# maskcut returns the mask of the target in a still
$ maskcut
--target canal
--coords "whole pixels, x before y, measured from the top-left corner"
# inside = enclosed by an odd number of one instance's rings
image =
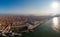
[[[46,22],[40,26],[38,26],[34,32],[26,33],[21,36],[22,37],[60,37],[60,17],[55,17],[50,20]]]

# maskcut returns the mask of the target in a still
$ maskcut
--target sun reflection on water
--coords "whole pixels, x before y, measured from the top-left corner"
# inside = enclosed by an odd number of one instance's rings
[[[52,26],[53,30],[57,31],[58,33],[60,29],[59,23],[59,19],[56,17],[52,19],[52,24],[53,22]]]

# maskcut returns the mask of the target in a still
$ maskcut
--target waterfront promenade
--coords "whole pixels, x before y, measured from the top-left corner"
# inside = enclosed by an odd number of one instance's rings
[[[22,36],[20,37],[60,37],[60,24],[59,20],[60,22],[60,17],[56,17],[52,18],[51,20],[49,20],[40,26],[38,26],[34,32],[26,33]]]

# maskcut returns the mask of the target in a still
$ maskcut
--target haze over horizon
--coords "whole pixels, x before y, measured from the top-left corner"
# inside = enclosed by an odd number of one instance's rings
[[[0,14],[12,14],[16,15],[14,14],[18,15],[22,14],[20,15],[40,15],[38,16],[45,15],[53,15],[51,16],[58,14],[60,14],[59,12],[60,12],[59,8],[60,10],[60,0],[0,0]]]

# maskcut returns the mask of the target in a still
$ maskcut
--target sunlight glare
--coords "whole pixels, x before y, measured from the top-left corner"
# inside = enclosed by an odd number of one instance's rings
[[[53,30],[57,31],[58,33],[60,28],[59,27],[59,21],[57,17],[56,17],[54,18],[53,18],[52,22],[53,20],[53,25],[52,26]]]
[[[57,9],[59,7],[59,3],[57,2],[53,2],[51,6],[53,7],[51,8]]]

